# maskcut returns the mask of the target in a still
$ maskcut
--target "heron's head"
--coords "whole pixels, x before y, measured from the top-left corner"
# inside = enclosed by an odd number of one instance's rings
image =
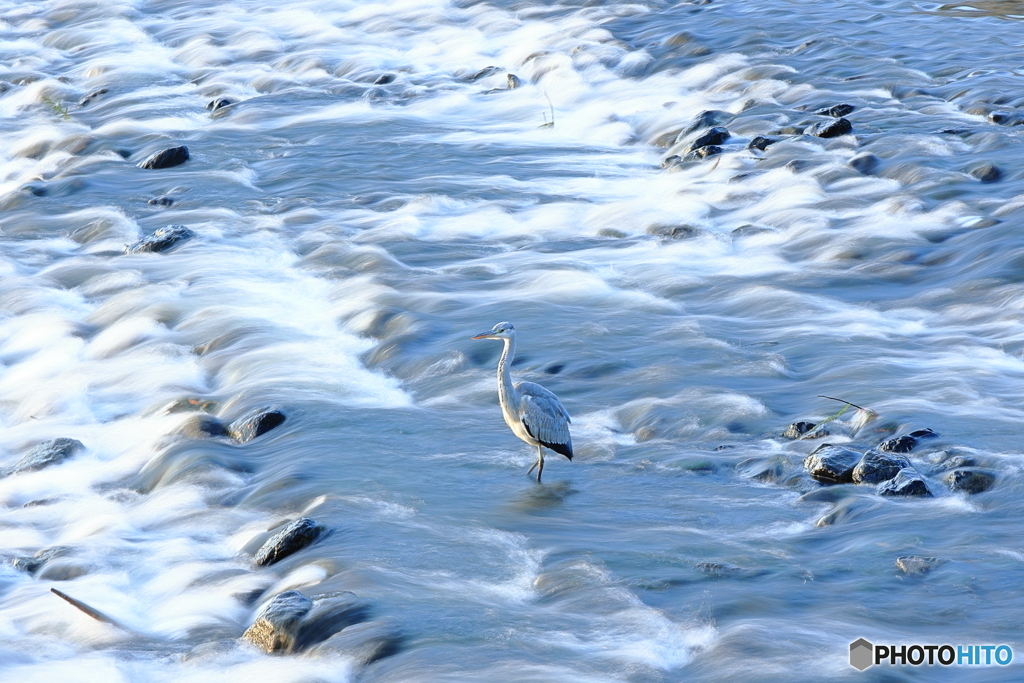
[[[489,331],[473,336],[472,339],[508,339],[514,336],[516,330],[510,322],[499,322]]]

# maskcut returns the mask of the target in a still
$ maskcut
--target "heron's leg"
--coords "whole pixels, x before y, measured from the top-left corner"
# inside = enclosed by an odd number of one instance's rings
[[[544,466],[543,446],[538,445],[538,469],[537,482],[540,483],[541,481],[541,476]]]
[[[539,460],[538,462],[534,462],[528,470],[527,474],[529,475],[538,465]]]

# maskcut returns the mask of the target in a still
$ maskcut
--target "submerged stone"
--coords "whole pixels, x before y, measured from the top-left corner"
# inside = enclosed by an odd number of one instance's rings
[[[922,575],[943,564],[943,561],[934,557],[910,556],[904,556],[896,558],[895,565],[904,573],[910,575]]]
[[[691,142],[685,151],[688,153],[712,145],[721,145],[732,136],[726,128],[717,126],[708,129]]]
[[[267,566],[280,561],[312,544],[325,531],[323,527],[310,518],[304,517],[289,524],[283,529],[266,541],[256,554],[253,561],[255,566]]]
[[[286,420],[285,414],[280,409],[268,409],[239,419],[232,423],[228,430],[230,435],[241,443],[246,443],[277,427]]]
[[[766,150],[770,146],[784,139],[782,136],[762,136],[760,135],[753,138],[748,145],[748,149],[754,149],[762,151]]]
[[[369,613],[368,606],[350,592],[319,596],[313,599],[293,590],[279,594],[260,611],[252,625],[245,632],[241,637],[269,654],[287,654],[301,651],[327,640],[339,632],[366,620]]]
[[[208,103],[206,106],[206,109],[212,111],[218,111],[216,110],[235,104],[232,100],[225,98],[216,98]]]
[[[813,479],[826,484],[853,483],[852,473],[854,468],[862,457],[861,453],[839,446],[828,444],[823,444],[805,458],[803,465]]]
[[[944,479],[951,491],[975,494],[986,491],[994,484],[996,479],[995,475],[984,470],[974,469],[956,469],[947,474]]]
[[[1002,171],[996,166],[992,164],[985,164],[975,168],[970,171],[970,175],[983,183],[998,182],[1002,177]]]
[[[62,462],[74,456],[86,448],[83,443],[75,439],[61,437],[40,443],[30,450],[7,474],[15,474],[34,471]]]
[[[346,627],[309,650],[310,654],[339,654],[351,659],[364,666],[397,653],[401,649],[402,637],[398,627],[386,621],[368,621]]]

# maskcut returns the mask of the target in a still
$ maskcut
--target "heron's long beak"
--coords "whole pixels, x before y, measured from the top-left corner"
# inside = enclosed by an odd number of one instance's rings
[[[490,338],[492,334],[492,330],[488,330],[488,331],[476,335],[470,338],[473,339],[481,339]]]

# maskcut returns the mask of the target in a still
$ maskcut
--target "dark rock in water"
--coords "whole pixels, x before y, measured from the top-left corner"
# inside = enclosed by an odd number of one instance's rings
[[[226,98],[216,98],[208,103],[206,106],[206,110],[215,111],[228,106],[229,106],[235,103],[231,100]]]
[[[668,169],[677,166],[682,162],[682,158],[678,155],[672,155],[665,158],[662,163],[661,166],[662,169]]]
[[[852,475],[854,483],[861,484],[875,484],[892,479],[903,469],[910,467],[910,463],[904,456],[874,451],[867,451],[854,469]]]
[[[727,128],[715,126],[705,131],[701,134],[686,148],[686,152],[691,152],[710,145],[721,145],[731,136]]]
[[[230,425],[229,430],[230,435],[241,443],[246,443],[277,427],[285,421],[286,417],[283,412],[277,409],[269,409],[238,419]]]
[[[675,240],[692,238],[701,232],[698,228],[688,225],[663,225],[659,224],[650,226],[646,231],[649,234],[667,239],[671,239]]]
[[[748,145],[748,149],[755,149],[763,151],[768,147],[784,139],[782,136],[761,136],[759,135],[752,139]]]
[[[846,118],[839,118],[829,121],[824,121],[815,123],[805,129],[803,134],[824,138],[832,138],[847,134],[852,131],[852,125]]]
[[[178,225],[171,225],[157,230],[152,234],[133,244],[125,246],[125,254],[131,254],[149,252],[164,252],[195,236],[193,231],[184,226]]]
[[[207,415],[193,415],[175,431],[179,435],[188,438],[193,438],[197,439],[221,436],[227,435],[227,430],[224,424],[215,417]]]
[[[956,492],[965,492],[971,494],[975,494],[983,492],[989,489],[995,483],[996,477],[991,473],[983,470],[973,469],[957,469],[948,473],[944,478],[945,481],[950,490]]]
[[[366,620],[369,615],[369,608],[352,593],[346,592],[340,594],[323,596],[315,599],[313,608],[303,616],[296,629],[295,650],[303,650],[325,640],[341,630]]]
[[[170,197],[166,196],[162,196],[148,200],[147,204],[168,207],[174,204],[174,199]]]
[[[308,650],[313,654],[339,654],[351,659],[364,666],[397,653],[401,649],[402,641],[401,631],[394,625],[385,621],[369,621],[349,626]]]
[[[27,453],[7,474],[17,474],[41,469],[65,461],[85,449],[84,445],[78,440],[67,438],[59,438],[40,443]]]
[[[243,634],[243,638],[268,653],[286,653],[294,651],[296,625],[313,607],[313,601],[297,591],[287,591],[278,595],[261,610],[254,623]]]
[[[33,557],[21,557],[13,559],[11,563],[14,568],[32,574],[36,574],[44,565],[52,560],[69,555],[74,549],[68,546],[54,546],[38,551]]]
[[[1009,126],[1024,125],[1024,114],[1017,112],[991,112],[988,116],[989,120],[997,124]]]
[[[855,156],[849,161],[849,165],[863,175],[871,175],[876,171],[879,163],[879,158],[871,153],[864,153]]]
[[[183,146],[177,146],[162,150],[152,155],[138,165],[141,169],[162,169],[177,166],[186,162],[190,156],[187,147]]]
[[[1002,173],[999,168],[992,164],[985,164],[971,170],[970,174],[979,181],[985,183],[996,182],[1002,178]]]
[[[877,490],[878,495],[887,496],[932,496],[921,476],[912,467],[901,469],[895,477],[878,485]]]
[[[804,466],[812,478],[820,482],[828,484],[845,483],[852,483],[852,477],[853,469],[861,459],[862,454],[842,447],[829,444],[822,444],[804,459]]]
[[[267,566],[275,563],[303,549],[313,543],[324,531],[323,527],[310,518],[303,517],[289,524],[283,529],[266,541],[256,554],[253,562],[255,566]]]
[[[522,82],[516,75],[509,73],[507,77],[507,83],[508,89],[514,89],[522,86]]]
[[[912,431],[909,435],[918,439],[936,438],[940,435],[929,427],[924,429]]]
[[[86,106],[109,91],[105,87],[91,92],[86,95],[79,100],[78,106],[82,107]]]
[[[698,161],[705,159],[711,156],[717,155],[722,153],[722,148],[714,145],[707,145],[691,151],[683,156],[680,161],[682,163]]]
[[[878,448],[883,451],[894,453],[907,453],[917,446],[918,442],[923,439],[934,438],[940,436],[928,427],[927,429],[917,430],[905,435],[891,438],[886,440],[879,444]]]
[[[476,81],[501,71],[500,67],[494,66],[487,66],[465,79],[466,80],[471,82]]]
[[[837,118],[841,118],[851,113],[855,110],[855,106],[843,103],[845,104],[839,104],[817,110],[815,114],[823,116],[827,116]]]
[[[728,112],[717,110],[704,110],[697,114],[683,130],[679,134],[675,142],[679,142],[688,135],[703,128],[713,127],[732,119],[734,115]]]
[[[793,439],[799,439],[805,434],[812,431],[816,426],[816,424],[804,421],[791,423],[782,434],[782,438]]]
[[[730,234],[734,237],[743,237],[774,232],[776,232],[772,229],[767,227],[747,224],[733,229]]]
[[[896,558],[895,565],[904,573],[910,575],[922,575],[943,564],[942,560],[933,557],[911,556],[904,556]]]
[[[374,81],[374,85],[383,85],[392,83],[397,77],[393,74],[383,74]]]

